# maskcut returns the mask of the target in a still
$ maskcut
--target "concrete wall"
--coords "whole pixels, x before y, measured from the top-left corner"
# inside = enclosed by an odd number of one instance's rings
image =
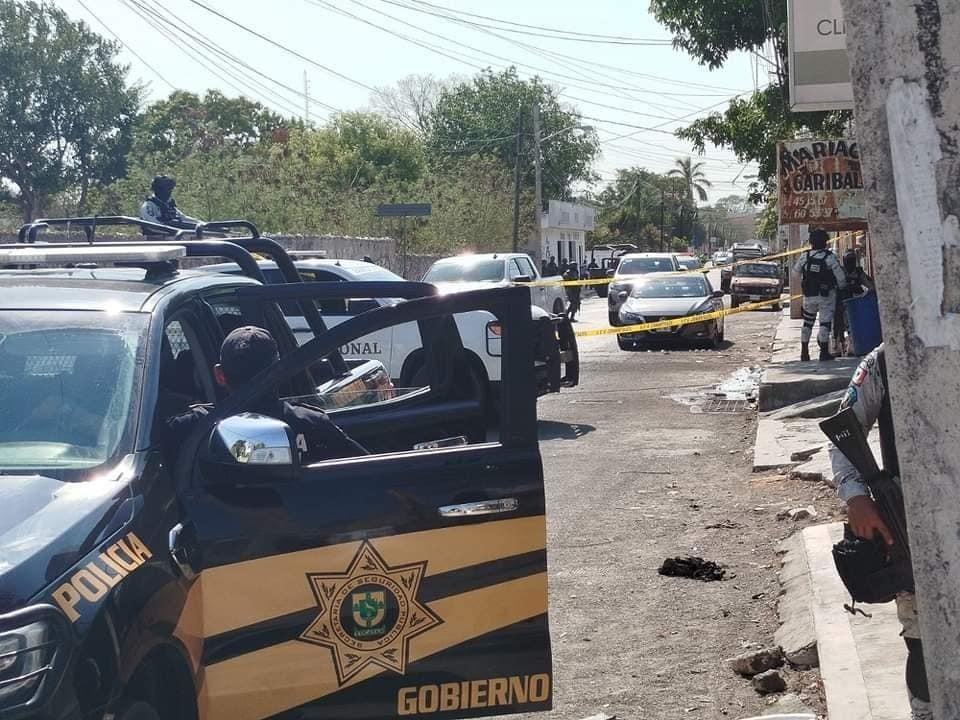
[[[856,134],[861,151],[894,419],[906,505],[926,666],[937,719],[960,718],[960,665],[957,661],[960,633],[960,427],[957,399],[960,394],[960,129],[960,4],[955,0],[843,0],[855,100]]]
[[[368,256],[377,264],[387,268],[410,280],[419,280],[428,267],[441,256],[429,255],[408,255],[404,266],[404,259],[398,247],[399,243],[393,238],[348,237],[328,235],[318,236],[272,236],[275,240],[289,250],[324,250],[328,258],[351,259],[361,259]],[[45,242],[82,242],[84,238],[82,230],[70,234],[49,232],[40,235]],[[118,241],[143,239],[138,235],[97,235],[101,241]],[[17,241],[16,234],[0,233],[0,243],[11,243]],[[186,267],[209,262],[188,260],[182,264]],[[218,258],[210,258],[209,263],[220,262]]]

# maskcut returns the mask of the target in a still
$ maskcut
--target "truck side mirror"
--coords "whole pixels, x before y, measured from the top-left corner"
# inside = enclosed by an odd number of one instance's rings
[[[532,282],[532,278],[528,275],[519,275],[513,278],[513,282],[518,283],[528,283]]]
[[[293,435],[288,425],[284,422],[268,416],[252,413],[243,413],[220,420],[213,430],[210,438],[209,459],[219,464],[246,466],[271,466],[292,467],[294,463],[294,445],[292,441]]]

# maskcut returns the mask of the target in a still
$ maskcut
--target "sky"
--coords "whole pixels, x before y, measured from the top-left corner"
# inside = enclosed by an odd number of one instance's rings
[[[561,101],[582,113],[584,124],[596,129],[603,151],[594,168],[601,177],[595,191],[615,176],[617,168],[640,166],[660,173],[672,168],[676,158],[692,155],[705,162],[704,171],[713,185],[709,200],[732,194],[744,195],[756,167],[741,164],[730,151],[709,146],[703,157],[696,157],[691,146],[670,134],[699,116],[725,108],[729,98],[767,83],[765,66],[746,53],[733,54],[722,69],[710,71],[670,44],[671,37],[647,10],[647,0],[594,0],[588,3],[563,0],[189,0],[53,0],[73,18],[84,20],[99,33],[123,42],[122,59],[130,65],[130,78],[146,84],[148,100],[160,99],[176,88],[200,93],[215,88],[230,96],[246,95],[285,115],[305,116],[307,88],[310,120],[318,123],[335,111],[369,109],[373,88],[388,86],[410,74],[470,76],[485,66],[498,70],[514,64],[522,77],[539,76],[559,91]],[[215,65],[201,39],[235,56]],[[181,29],[179,38],[155,19],[146,20],[150,8]]]

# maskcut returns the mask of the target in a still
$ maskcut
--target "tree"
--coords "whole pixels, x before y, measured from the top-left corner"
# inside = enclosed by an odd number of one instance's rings
[[[758,203],[776,188],[776,140],[794,138],[802,133],[833,136],[844,134],[849,112],[792,113],[789,108],[787,80],[786,0],[651,0],[650,8],[656,19],[673,33],[675,45],[683,48],[696,60],[712,69],[722,66],[731,52],[746,51],[762,57],[768,42],[773,48],[771,84],[748,96],[733,98],[726,111],[713,113],[676,132],[679,137],[692,143],[702,153],[708,143],[731,148],[741,162],[759,163],[758,182],[751,185],[751,199]]]
[[[721,209],[728,215],[733,216],[751,214],[756,213],[756,206],[746,197],[738,195],[731,195],[717,199],[714,204],[716,208]]]
[[[654,173],[642,168],[635,167],[617,170],[617,178],[601,192],[597,199],[600,209],[594,240],[597,244],[607,242],[631,242],[646,250],[656,250],[660,248],[661,237],[668,239],[680,232],[682,221],[683,193],[674,178]]]
[[[70,191],[79,207],[84,208],[92,187],[104,185],[124,175],[133,122],[142,90],[126,83],[127,68],[117,62],[118,47],[91,31],[83,22],[72,22],[62,10],[50,4],[0,0],[0,131],[0,178],[16,189],[13,199],[25,220],[34,219],[53,195]]]
[[[430,116],[427,147],[436,162],[451,162],[468,155],[487,154],[498,158],[505,168],[512,169],[516,160],[518,130],[520,134],[522,179],[525,187],[532,187],[534,179],[533,144],[533,107],[539,103],[542,159],[543,198],[569,198],[572,182],[593,180],[592,164],[600,149],[595,131],[583,125],[579,113],[561,106],[555,91],[536,80],[520,80],[514,67],[498,73],[487,69],[470,80],[442,91]]]
[[[703,203],[708,199],[707,188],[711,188],[712,184],[707,178],[702,169],[705,165],[704,161],[693,164],[691,157],[683,159],[678,158],[675,162],[676,166],[668,172],[668,176],[681,178],[687,191],[687,200],[692,208],[698,198]]]
[[[423,139],[429,134],[431,117],[440,94],[447,87],[448,82],[439,80],[432,75],[421,75],[413,74],[400,79],[393,87],[379,87],[375,89],[371,99],[372,108],[389,119],[416,133]]]

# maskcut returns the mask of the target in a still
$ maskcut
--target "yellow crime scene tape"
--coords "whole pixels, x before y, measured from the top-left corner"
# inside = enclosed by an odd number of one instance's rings
[[[580,337],[589,337],[609,335],[629,334],[644,331],[649,331],[704,322],[756,309],[799,299],[803,295],[796,295],[786,298],[780,297],[773,299],[740,305],[736,308],[732,308],[694,315],[631,325],[576,331],[575,336]]]
[[[669,275],[674,276],[698,273],[702,274],[712,269],[721,269],[732,268],[740,265],[774,260],[797,255],[811,249],[808,247],[800,248],[762,257],[745,259],[722,266],[713,268],[705,268],[657,273],[659,275]],[[612,282],[614,278],[600,278],[596,279],[561,281],[538,281],[527,283],[518,283],[525,286],[548,287],[558,287],[591,286],[608,284]],[[850,236],[854,237],[855,233],[849,232],[838,236],[830,240],[829,244],[835,244]]]

